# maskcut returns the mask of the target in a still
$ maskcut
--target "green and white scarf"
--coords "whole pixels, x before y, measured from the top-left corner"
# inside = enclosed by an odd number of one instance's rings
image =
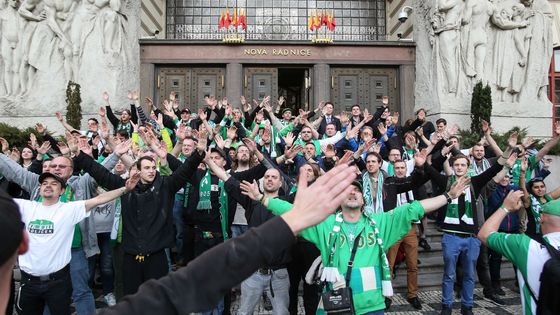
[[[110,236],[110,239],[111,245],[116,246],[117,244],[122,242],[122,221],[121,216],[122,214],[121,199],[120,197],[115,199],[115,210],[114,219]]]
[[[394,292],[393,291],[391,280],[391,271],[389,265],[388,259],[384,248],[382,238],[380,237],[380,233],[375,221],[372,216],[367,216],[374,230],[374,236],[378,245],[380,246],[381,254],[380,260],[381,260],[382,289],[383,296],[388,297],[393,296]]]
[[[447,206],[446,217],[445,215],[444,223],[457,225],[460,224],[460,219],[464,222],[469,225],[474,225],[472,205],[471,191],[469,186],[464,190],[465,202],[465,212],[463,216],[459,219],[459,198],[453,199]],[[456,181],[456,177],[454,174],[451,178],[451,185]]]
[[[201,211],[204,210],[208,210],[208,211],[212,209],[211,198],[211,178],[210,171],[207,171],[200,183],[199,194],[199,201],[197,205],[197,210]],[[228,197],[226,192],[224,188],[224,182],[220,179],[218,184],[220,192],[219,198],[220,208],[220,220],[222,232],[224,240],[228,239],[227,229],[228,221]]]
[[[531,212],[534,218],[535,224],[536,233],[540,234],[541,232],[540,220],[542,208],[543,203],[539,202],[541,201],[530,193],[531,207]],[[548,196],[548,195],[543,195],[547,203],[553,199]]]
[[[381,170],[379,170],[378,175],[377,187],[375,205],[372,197],[372,190],[371,181],[369,175],[367,171],[363,174],[362,178],[363,188],[363,195],[365,202],[364,209],[364,213],[368,216],[373,213],[383,213],[383,199],[382,195],[383,187],[384,177]]]
[[[481,171],[477,166],[475,159],[471,157],[471,162],[468,171],[468,176],[472,177],[478,175],[486,170],[491,167],[491,166],[488,160],[485,158],[482,159],[482,167]]]

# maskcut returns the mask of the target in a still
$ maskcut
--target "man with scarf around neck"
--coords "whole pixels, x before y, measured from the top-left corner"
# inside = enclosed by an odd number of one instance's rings
[[[340,211],[328,217],[322,222],[301,232],[301,236],[314,243],[320,250],[324,268],[322,278],[335,288],[345,286],[344,277],[354,242],[359,242],[355,256],[350,282],[352,290],[354,307],[356,314],[382,315],[386,307],[385,298],[393,295],[390,270],[385,251],[409,231],[413,222],[421,219],[424,213],[433,211],[444,205],[447,197],[443,195],[428,199],[413,202],[383,213],[375,213],[368,215],[363,211],[365,203],[361,182],[354,181],[350,189],[351,193],[341,204]],[[262,203],[276,215],[281,215],[291,209],[292,204],[277,198],[270,198],[264,197]],[[465,188],[468,179],[461,178],[453,184],[446,195],[456,199]],[[257,199],[254,193],[246,192],[251,198]]]
[[[211,170],[197,170],[188,180],[192,185],[188,198],[187,215],[193,219],[195,236],[194,245],[194,255],[197,257],[206,251],[230,238],[231,238],[231,226],[233,222],[237,202],[225,190],[224,181],[219,179]],[[254,142],[249,139],[243,139],[244,143],[251,153],[256,155],[261,163],[254,167],[245,171],[233,173],[231,175],[240,180],[247,180],[251,181],[262,177],[267,169],[273,166],[257,148]],[[226,155],[224,151],[215,147],[211,149],[210,157],[215,164],[222,168],[226,167]],[[207,311],[222,311],[224,307],[224,302],[223,300],[212,310]],[[226,299],[225,304],[230,304]]]
[[[480,249],[480,241],[476,238],[478,217],[476,202],[482,189],[501,169],[508,159],[513,148],[509,146],[504,155],[499,158],[498,162],[481,174],[471,177],[471,184],[459,198],[449,198],[442,227],[443,231],[442,245],[444,262],[444,270],[442,286],[442,315],[452,314],[453,289],[456,273],[457,260],[461,258],[463,273],[461,310],[462,314],[472,314],[474,287],[474,271]],[[448,187],[460,178],[469,178],[468,169],[470,161],[467,156],[460,154],[451,157],[449,162],[455,175],[449,176],[440,174],[432,167],[428,165],[428,170],[432,179],[438,187]]]
[[[251,276],[243,281],[241,285],[241,294],[238,315],[252,314],[263,293],[266,292],[272,303],[274,314],[288,314],[290,281],[288,277],[287,264],[291,259],[289,250],[285,250],[272,261],[260,267],[260,269]],[[252,200],[242,193],[241,187],[245,187],[249,186],[258,192],[258,187],[255,181],[252,183],[246,181],[240,182],[229,174],[210,159],[206,157],[205,161],[212,172],[221,180],[225,182],[224,186],[227,193],[239,203],[245,210],[245,215],[250,227],[256,227],[275,217],[260,202]],[[275,168],[270,168],[264,173],[263,183],[264,193],[259,195],[260,199],[266,197],[273,198],[278,197],[280,188],[282,185],[282,177],[280,171]]]
[[[133,191],[124,198],[121,198],[123,237],[122,247],[124,252],[123,265],[123,290],[125,295],[134,294],[142,283],[150,279],[157,279],[167,274],[168,270],[168,262],[164,249],[173,247],[174,239],[172,224],[173,220],[172,209],[176,192],[184,186],[188,179],[192,177],[204,156],[206,147],[206,138],[202,136],[197,145],[197,149],[171,176],[161,176],[156,170],[156,161],[148,156],[144,156],[139,159],[134,167],[140,172],[140,181]],[[87,155],[80,151],[74,160],[77,169],[82,169],[89,173],[101,186],[110,189],[121,187],[126,183],[123,178],[106,170]],[[162,147],[157,153],[160,159],[160,166],[167,166],[167,151]]]
[[[397,195],[408,191],[414,188],[419,187],[425,183],[428,179],[424,174],[425,157],[420,159],[420,155],[415,157],[415,163],[416,167],[410,176],[403,178],[398,178],[393,176],[389,176],[386,172],[381,169],[383,161],[381,156],[376,152],[370,152],[366,155],[364,168],[364,162],[360,159],[357,160],[357,164],[361,170],[365,169],[362,175],[363,191],[365,203],[365,207],[364,211],[367,213],[380,213],[395,208],[397,201]]]
[[[540,223],[540,218],[543,206],[549,202],[560,198],[560,187],[557,188],[549,193],[547,193],[547,189],[543,179],[538,177],[532,178],[526,185],[525,181],[526,179],[525,174],[530,167],[528,159],[524,157],[521,162],[521,167],[519,179],[520,188],[524,193],[522,199],[524,208],[519,212],[520,220],[527,221],[525,230],[523,232],[530,237],[542,243],[542,233]]]

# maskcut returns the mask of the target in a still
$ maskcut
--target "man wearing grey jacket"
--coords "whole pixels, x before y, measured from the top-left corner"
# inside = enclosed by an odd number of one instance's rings
[[[73,289],[72,296],[78,315],[86,315],[95,314],[95,304],[93,295],[88,284],[89,274],[87,258],[99,253],[97,238],[93,217],[90,215],[76,226],[72,246],[72,253],[70,265],[70,271]],[[48,171],[64,179],[67,183],[66,191],[61,197],[61,201],[87,200],[97,195],[97,183],[89,174],[73,176],[73,161],[66,157],[61,156],[53,159],[49,165]],[[39,175],[28,171],[5,155],[0,153],[0,172],[7,179],[19,185],[30,194],[30,200],[39,200]],[[112,169],[118,161],[120,155],[112,154],[103,163],[104,167]]]

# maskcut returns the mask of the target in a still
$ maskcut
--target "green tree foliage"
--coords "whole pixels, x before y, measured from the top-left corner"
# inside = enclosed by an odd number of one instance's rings
[[[34,133],[37,137],[38,141],[42,141],[42,136],[38,134],[36,130],[30,127],[26,129],[22,130],[16,127],[9,125],[5,123],[0,123],[0,137],[4,138],[8,141],[11,148],[16,147],[20,148],[28,144],[29,138],[30,133]]]
[[[492,104],[491,89],[489,85],[483,86],[482,82],[478,82],[474,87],[471,101],[471,131],[478,135],[482,135],[481,128],[481,121],[484,120],[490,122],[490,118],[492,113]]]
[[[82,111],[81,108],[81,101],[80,85],[74,82],[69,81],[66,92],[67,111],[66,118],[67,123],[79,131],[81,128]]]

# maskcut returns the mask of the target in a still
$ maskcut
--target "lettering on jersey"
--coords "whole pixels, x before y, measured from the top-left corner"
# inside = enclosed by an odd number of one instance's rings
[[[368,234],[367,232],[367,245],[369,246],[373,246],[376,242],[376,240],[375,236],[373,232],[369,232]]]
[[[28,232],[32,234],[53,234],[54,232],[54,223],[50,221],[46,220],[36,219],[38,220],[31,221],[28,225]]]

